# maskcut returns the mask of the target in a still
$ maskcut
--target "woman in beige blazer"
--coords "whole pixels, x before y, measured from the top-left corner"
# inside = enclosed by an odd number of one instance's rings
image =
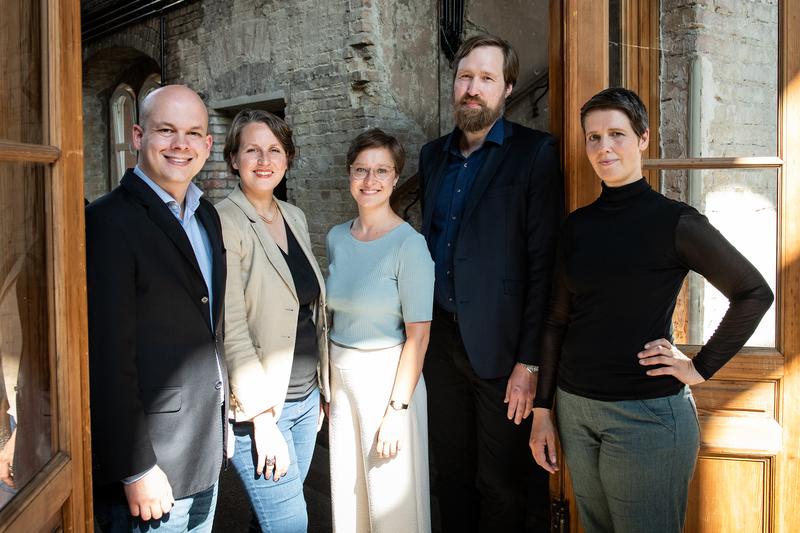
[[[239,176],[241,182],[228,197],[216,206],[220,216],[227,253],[228,276],[225,303],[225,357],[230,378],[233,411],[235,444],[232,462],[249,496],[254,514],[262,530],[283,533],[306,532],[307,516],[302,487],[312,458],[317,431],[322,421],[322,402],[328,400],[328,358],[327,353],[324,280],[312,252],[305,216],[299,208],[274,198],[273,193],[292,161],[295,151],[290,128],[283,120],[265,111],[244,109],[235,117],[226,140],[224,156],[231,172]]]

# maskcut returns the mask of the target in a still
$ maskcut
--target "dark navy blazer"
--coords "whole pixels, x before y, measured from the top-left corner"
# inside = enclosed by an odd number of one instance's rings
[[[471,187],[453,247],[453,281],[460,332],[473,369],[484,379],[508,377],[516,362],[535,364],[539,362],[539,337],[550,290],[556,235],[563,217],[564,201],[558,149],[552,135],[503,120],[504,139],[501,145],[485,143],[486,157]],[[427,144],[421,150],[418,170],[423,220],[421,233],[429,239],[434,208],[448,164],[448,152],[442,149],[452,133]]]

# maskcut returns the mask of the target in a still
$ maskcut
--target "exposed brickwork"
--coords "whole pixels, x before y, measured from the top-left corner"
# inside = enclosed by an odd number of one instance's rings
[[[197,182],[213,201],[223,198],[237,181],[227,174],[221,151],[234,110],[215,108],[215,104],[237,98],[271,95],[285,101],[285,116],[293,130],[299,154],[287,176],[288,198],[306,212],[315,253],[324,259],[324,237],[331,226],[356,214],[344,168],[346,149],[354,136],[370,127],[380,127],[398,136],[407,149],[408,159],[401,181],[415,173],[420,145],[452,127],[450,115],[451,75],[446,60],[438,54],[437,4],[428,0],[225,0],[207,0],[183,5],[166,14],[165,70],[167,83],[185,83],[199,91],[210,107],[210,129],[216,145]],[[108,169],[107,99],[125,68],[109,74],[106,66],[92,58],[102,57],[103,50],[133,50],[144,58],[160,59],[159,22],[156,17],[89,45],[83,52],[88,65],[85,109],[87,148],[91,141],[97,154],[87,159],[87,187],[95,196],[108,186],[99,180]],[[546,42],[546,5],[524,10],[524,0],[514,0],[521,17],[488,16],[477,2],[467,2],[467,12],[474,32],[480,27],[503,34],[507,32],[512,41],[534,33]],[[546,45],[525,53],[524,72],[546,69]],[[513,118],[528,123],[529,108],[522,104]]]

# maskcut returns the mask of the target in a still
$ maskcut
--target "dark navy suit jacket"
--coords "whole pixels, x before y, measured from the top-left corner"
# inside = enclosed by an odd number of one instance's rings
[[[563,217],[564,204],[562,179],[556,142],[551,135],[505,121],[503,145],[487,144],[488,154],[473,184],[466,203],[455,244],[453,272],[459,328],[472,367],[481,378],[488,379],[509,376],[515,362],[534,364],[539,363],[539,337],[550,290],[556,235]],[[434,208],[449,154],[443,149],[451,133],[425,145],[421,151],[418,169],[423,220],[422,234],[429,237]]]

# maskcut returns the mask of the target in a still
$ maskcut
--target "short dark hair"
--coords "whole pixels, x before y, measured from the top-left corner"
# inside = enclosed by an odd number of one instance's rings
[[[581,107],[580,114],[581,125],[585,132],[585,116],[592,111],[604,109],[607,110],[618,110],[625,114],[628,118],[635,134],[640,138],[649,127],[648,113],[642,100],[634,91],[619,87],[615,87],[605,89],[594,95]]]
[[[500,48],[503,54],[503,75],[505,84],[509,84],[513,87],[518,79],[519,71],[519,61],[518,56],[515,50],[509,42],[501,38],[488,34],[478,34],[464,41],[458,49],[452,63],[455,78],[459,63],[476,48],[483,47],[492,46]]]
[[[346,162],[348,173],[350,167],[362,151],[374,148],[384,148],[388,150],[392,156],[397,177],[401,174],[404,167],[406,155],[402,144],[394,137],[377,128],[372,128],[360,134],[352,141],[348,150]]]
[[[244,109],[239,112],[233,120],[227,134],[223,151],[223,156],[230,172],[235,175],[239,175],[238,171],[233,166],[233,157],[239,151],[240,145],[241,132],[248,124],[260,122],[266,125],[277,138],[287,155],[287,168],[290,168],[296,154],[296,150],[292,137],[292,130],[283,119],[267,111],[256,109]]]

